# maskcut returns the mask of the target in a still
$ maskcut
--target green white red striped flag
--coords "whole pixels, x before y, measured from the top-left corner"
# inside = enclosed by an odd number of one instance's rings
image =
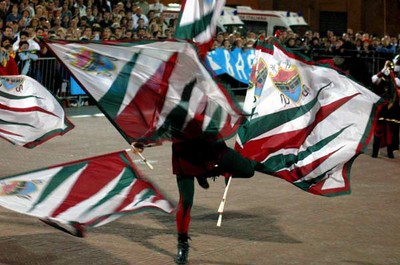
[[[21,75],[15,75],[13,76],[0,76],[0,137],[14,144],[23,146],[28,148],[32,148],[46,141],[55,136],[64,134],[75,127],[67,118],[64,109],[52,94],[48,90],[35,80],[27,76]]]
[[[245,99],[244,109],[253,114],[239,130],[236,147],[244,156],[260,162],[264,165],[263,171],[286,180],[304,190],[314,194],[329,196],[350,193],[349,175],[352,163],[356,156],[365,149],[371,137],[372,128],[376,117],[379,97],[354,81],[333,69],[316,63],[306,58],[302,58],[281,46],[276,40],[271,45],[257,46],[257,53],[251,77],[252,82]]]
[[[210,74],[200,60],[194,45],[184,41],[162,41],[91,43],[81,43],[51,42],[47,44],[50,49],[68,69],[85,90],[94,98],[100,108],[129,143],[140,140],[153,141],[197,138],[205,135],[209,137],[224,138],[233,135],[243,120],[241,108],[225,88],[215,82]]]
[[[174,209],[171,203],[158,191],[156,187],[142,177],[125,151],[122,151],[58,165],[0,179],[0,205],[11,210],[40,218],[51,224],[57,224],[62,227],[80,228],[100,226],[112,221],[125,214],[137,212],[138,210],[154,208],[170,214]]]
[[[176,38],[193,40],[199,44],[209,43],[213,38],[216,32],[216,26],[218,18],[221,16],[221,13],[225,4],[225,0],[184,0],[182,4],[181,11],[178,22],[174,37]]]

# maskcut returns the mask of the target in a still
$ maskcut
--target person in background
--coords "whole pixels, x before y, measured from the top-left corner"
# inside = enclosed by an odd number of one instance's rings
[[[394,57],[393,61],[386,61],[383,69],[376,74],[372,76],[372,82],[375,86],[374,87],[375,92],[383,98],[385,102],[378,116],[378,122],[375,129],[373,141],[373,148],[372,157],[377,158],[379,153],[379,149],[386,146],[387,150],[387,156],[394,159],[394,155],[393,151],[399,149],[399,131],[400,117],[399,94],[400,80],[398,76],[400,72],[400,54]]]

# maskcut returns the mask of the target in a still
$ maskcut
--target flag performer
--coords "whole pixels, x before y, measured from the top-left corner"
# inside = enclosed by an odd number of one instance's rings
[[[388,158],[394,158],[393,150],[399,150],[399,135],[400,113],[399,98],[400,88],[399,90],[400,80],[398,76],[400,72],[400,54],[394,57],[393,61],[386,61],[383,69],[376,74],[372,76],[372,81],[374,85],[374,91],[384,99],[385,101],[384,105],[379,113],[377,125],[374,132],[372,157],[377,158],[379,153],[379,149],[386,146]]]
[[[189,227],[191,219],[190,213],[193,206],[194,190],[194,179],[196,178],[200,186],[205,189],[209,189],[207,178],[228,174],[235,178],[249,178],[253,176],[255,169],[258,164],[257,162],[243,157],[236,151],[230,148],[223,142],[216,142],[209,139],[197,139],[193,140],[173,143],[172,148],[172,156],[173,172],[176,176],[179,193],[179,200],[176,215],[176,222],[178,237],[178,250],[176,260],[176,264],[187,264],[189,252]]]

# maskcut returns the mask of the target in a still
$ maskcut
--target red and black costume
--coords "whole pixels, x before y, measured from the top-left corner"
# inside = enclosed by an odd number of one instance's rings
[[[378,121],[374,133],[373,148],[372,157],[377,157],[379,153],[379,149],[383,147],[387,147],[387,156],[390,158],[394,158],[393,150],[399,150],[399,135],[400,113],[399,96],[398,98],[399,89],[398,85],[400,81],[395,75],[396,74],[385,65],[386,69],[385,68],[371,78],[374,84],[374,91],[383,98],[385,102],[378,116]]]
[[[186,264],[189,246],[187,242],[190,222],[190,213],[193,205],[194,191],[194,178],[198,178],[199,181],[204,178],[222,175],[226,173],[232,175],[232,177],[251,178],[254,174],[255,168],[258,162],[242,157],[239,153],[229,147],[223,142],[215,142],[197,139],[174,143],[172,145],[172,158],[173,172],[176,176],[180,196],[176,216],[176,221],[178,236],[178,247],[177,264]]]

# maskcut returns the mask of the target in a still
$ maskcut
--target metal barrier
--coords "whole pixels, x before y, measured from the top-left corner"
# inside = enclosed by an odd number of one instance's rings
[[[317,61],[327,59],[335,61],[338,67],[345,71],[347,71],[358,81],[367,86],[371,85],[371,76],[376,73],[383,67],[386,60],[391,60],[394,56],[391,54],[386,54],[371,52],[370,54],[366,55],[359,54],[354,51],[350,51],[344,55],[336,55],[324,54],[321,49],[320,51],[311,51],[308,56]],[[56,96],[61,99],[80,99],[81,96],[71,94],[70,78],[71,76],[64,66],[57,61],[53,56],[48,58],[40,58],[36,61],[32,62],[30,69],[27,75],[37,80]]]

